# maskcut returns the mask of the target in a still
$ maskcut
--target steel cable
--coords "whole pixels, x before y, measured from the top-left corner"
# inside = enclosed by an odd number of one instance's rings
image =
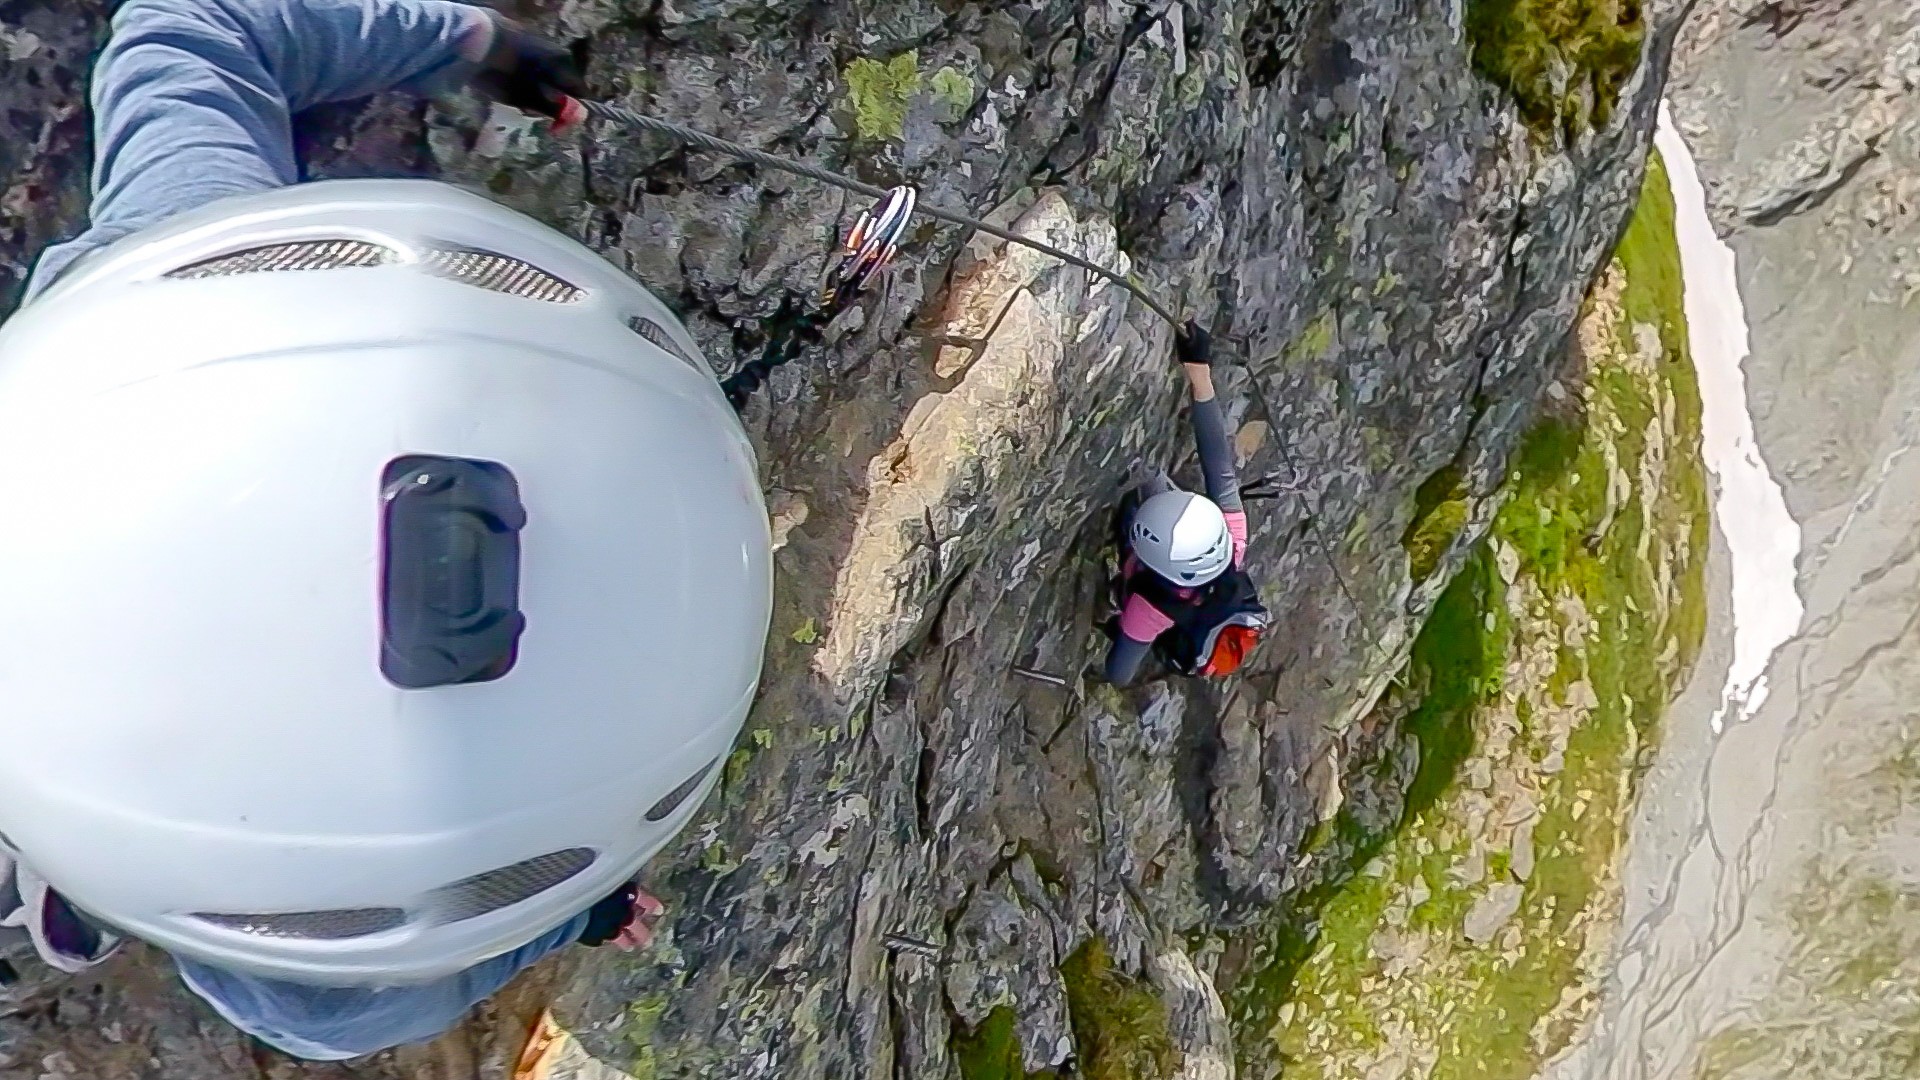
[[[886,198],[888,190],[799,160],[778,156],[646,115],[624,107],[600,101],[581,101],[581,105],[593,117],[631,128],[658,133],[690,146],[728,155],[759,165],[820,181],[877,200]],[[1027,247],[1094,274],[1123,288],[1176,329],[1182,324],[1172,312],[1126,276],[1057,247],[956,211],[920,203],[915,208],[919,213]]]

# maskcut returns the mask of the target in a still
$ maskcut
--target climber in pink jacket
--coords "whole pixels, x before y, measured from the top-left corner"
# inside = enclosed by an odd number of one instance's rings
[[[1119,588],[1120,611],[1103,673],[1116,686],[1132,683],[1148,653],[1157,650],[1170,667],[1186,675],[1223,676],[1237,669],[1268,623],[1253,581],[1243,568],[1249,530],[1235,468],[1231,438],[1211,380],[1212,350],[1208,334],[1191,320],[1175,334],[1174,347],[1193,393],[1192,421],[1207,495],[1203,496],[1178,489],[1163,471],[1129,495],[1122,509],[1123,558]]]

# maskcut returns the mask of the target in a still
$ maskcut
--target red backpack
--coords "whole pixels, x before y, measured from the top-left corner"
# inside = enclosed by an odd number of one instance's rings
[[[1267,614],[1263,611],[1259,613],[1237,613],[1231,620],[1214,631],[1212,644],[1204,650],[1205,662],[1196,674],[1210,678],[1234,674],[1257,646],[1268,625]]]

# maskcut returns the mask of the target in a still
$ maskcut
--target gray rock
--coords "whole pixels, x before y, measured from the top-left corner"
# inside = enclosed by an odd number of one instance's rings
[[[1479,944],[1490,942],[1517,912],[1524,894],[1523,885],[1511,882],[1501,882],[1492,886],[1475,902],[1463,919],[1462,932],[1469,941]]]
[[[1029,861],[1023,874],[1002,878],[973,896],[953,929],[953,941],[945,971],[947,998],[957,1016],[970,1029],[977,1028],[996,1007],[1012,1008],[1027,1068],[1032,1071],[1058,1066],[1062,1059],[1060,1048],[1071,1046],[1064,987],[1057,969],[1060,961],[1051,917],[1045,907],[1031,908],[1032,892],[1039,885]],[[1014,877],[1023,877],[1028,885],[1022,889]]]
[[[1719,0],[1705,0],[1682,41],[1687,57],[1673,95],[1673,114],[1698,163],[1716,223],[1737,255],[1741,294],[1751,327],[1748,389],[1758,440],[1773,471],[1785,480],[1787,508],[1804,527],[1806,551],[1823,551],[1856,500],[1874,485],[1889,434],[1876,409],[1899,398],[1911,365],[1884,360],[1914,355],[1913,285],[1920,282],[1920,217],[1910,211],[1920,193],[1920,94],[1908,87],[1920,49],[1920,8],[1897,0],[1871,0],[1843,5],[1795,3],[1782,15],[1753,22],[1735,18]],[[1750,218],[1741,207],[1762,205],[1796,158],[1810,152],[1820,191],[1781,214]],[[1844,372],[1844,392],[1802,393],[1829,371]],[[1842,335],[1824,313],[1849,312]],[[1868,137],[1873,152],[1859,156]]]
[[[1509,869],[1515,878],[1523,882],[1530,878],[1535,865],[1536,857],[1533,833],[1538,819],[1530,818],[1515,826],[1511,842],[1509,858]]]
[[[84,96],[85,64],[104,33],[106,0],[81,0],[68,4],[35,3],[30,0],[6,0],[0,9],[0,116],[0,177],[6,178],[0,190],[0,315],[9,311],[39,251],[85,219],[89,142]]]
[[[1169,1036],[1180,1058],[1179,1070],[1168,1080],[1233,1080],[1235,1055],[1233,1036],[1225,1007],[1210,977],[1195,966],[1191,958],[1178,949],[1170,949],[1151,955],[1146,968],[1155,989],[1167,1007]]]
[[[672,907],[670,945],[638,959],[592,952],[540,970],[441,1043],[357,1064],[360,1077],[500,1075],[537,1007],[549,998],[586,1055],[625,1068],[642,1052],[657,1077],[948,1077],[952,1028],[995,1001],[1018,1002],[1028,1065],[1054,1062],[1067,1027],[1054,966],[1093,933],[1128,974],[1151,976],[1182,1018],[1214,1013],[1169,950],[1187,934],[1245,924],[1296,882],[1298,845],[1335,792],[1368,821],[1391,822],[1418,757],[1412,745],[1368,777],[1309,776],[1403,666],[1408,644],[1470,543],[1415,590],[1401,545],[1420,482],[1455,461],[1473,492],[1494,492],[1557,362],[1580,301],[1635,198],[1678,6],[1652,3],[1649,54],[1607,126],[1556,149],[1530,137],[1503,96],[1474,73],[1445,5],[1255,0],[1180,5],[1181,28],[1135,26],[1136,5],[1074,3],[822,5],[785,0],[667,0],[648,9],[614,0],[528,1],[522,9],[561,34],[590,37],[595,90],[643,110],[882,182],[913,181],[927,201],[1002,217],[1125,271],[1217,331],[1228,413],[1268,434],[1244,443],[1247,476],[1285,474],[1298,490],[1255,508],[1251,564],[1278,625],[1245,673],[1215,686],[1158,681],[1122,694],[1089,683],[1105,640],[1094,630],[1108,511],[1138,463],[1170,464],[1194,484],[1168,328],[1115,289],[1030,254],[929,224],[913,231],[896,272],[816,355],[780,371],[747,415],[768,485],[786,492],[776,611],[762,694],[729,782],[647,876]],[[468,100],[420,107],[392,100],[331,118],[313,156],[320,175],[366,171],[396,159],[489,191],[606,251],[681,310],[711,362],[726,370],[786,297],[807,297],[856,203],[839,193],[613,128],[557,141]],[[104,3],[0,0],[8,61],[0,66],[0,278],[20,279],[33,252],[83,219],[83,61],[103,29]],[[108,1044],[70,1008],[93,991],[63,986],[58,1009],[0,1020],[22,1062],[64,1053],[82,1076],[192,1080],[259,1075],[236,1036],[178,990],[153,956],[135,952],[108,973],[100,1001],[127,1025],[128,1042]],[[856,139],[846,119],[848,58],[889,59],[914,48],[922,78],[897,141]],[[974,83],[964,117],[926,99],[926,80],[949,65]],[[884,946],[890,932],[941,944],[951,964]],[[1065,688],[1009,676],[1016,663],[1064,677]],[[274,1064],[274,1077],[332,1078],[338,1070]],[[1286,33],[1245,32],[1284,8]],[[791,636],[810,617],[820,640]]]

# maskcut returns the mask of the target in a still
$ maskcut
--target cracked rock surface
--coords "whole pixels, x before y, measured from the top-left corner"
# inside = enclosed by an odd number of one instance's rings
[[[1607,125],[1564,147],[1543,144],[1473,69],[1450,6],[1383,0],[1221,0],[1211,3],[738,0],[552,0],[521,11],[586,50],[595,93],[650,113],[982,212],[1123,270],[1211,327],[1233,363],[1219,377],[1248,477],[1278,474],[1283,497],[1255,505],[1251,560],[1279,627],[1243,676],[1212,686],[1157,679],[1124,694],[1094,684],[1108,509],[1141,463],[1191,465],[1168,328],[1119,291],[1029,253],[921,225],[883,291],[833,327],[825,353],[779,371],[748,414],[781,540],[775,621],[762,697],[718,794],[648,880],[673,909],[660,944],[640,957],[578,953],[523,980],[447,1040],[339,1068],[257,1056],[137,951],[85,985],[27,980],[0,1026],[0,1078],[499,1077],[545,998],[572,1034],[554,1076],[954,1077],[951,1040],[1000,1004],[1014,1008],[1024,1063],[1038,1070],[1075,1052],[1057,965],[1091,937],[1164,1000],[1184,1077],[1226,1077],[1234,1057],[1210,962],[1183,952],[1188,933],[1250,920],[1284,893],[1296,844],[1340,791],[1329,779],[1331,745],[1403,665],[1408,641],[1489,516],[1507,456],[1553,373],[1578,306],[1633,203],[1680,4],[1649,3],[1649,49]],[[720,372],[754,351],[763,320],[811,290],[858,205],[839,192],[608,127],[557,141],[505,109],[387,99],[310,118],[304,137],[318,176],[411,171],[477,186],[588,241],[677,306]],[[102,29],[101,1],[0,0],[1,289],[84,210],[83,61]],[[1402,545],[1419,483],[1453,462],[1478,505],[1436,573],[1415,588]],[[1066,686],[1012,675],[1016,664],[1064,679]]]

